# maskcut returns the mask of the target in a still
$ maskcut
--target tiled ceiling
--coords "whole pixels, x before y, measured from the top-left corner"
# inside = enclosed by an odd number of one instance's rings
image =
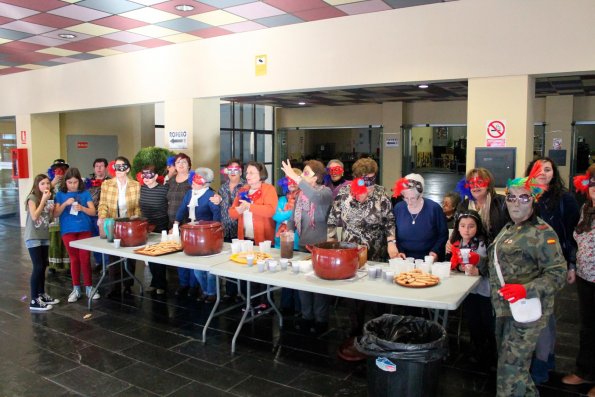
[[[0,0],[0,75],[9,74],[168,45],[236,33],[325,19],[443,2],[447,0],[216,0]],[[182,6],[192,6],[191,10],[181,11]]]
[[[338,106],[368,103],[378,103],[399,101],[404,102],[410,102],[426,100],[433,101],[467,100],[467,81],[441,82],[428,83],[428,88],[421,88],[416,85],[392,85],[375,87],[345,88],[338,90],[312,91],[307,92],[258,95],[221,98],[228,101],[291,108],[313,106]],[[554,95],[590,96],[595,95],[595,75],[575,75],[571,76],[560,76],[544,77],[536,79],[535,95],[537,98]]]

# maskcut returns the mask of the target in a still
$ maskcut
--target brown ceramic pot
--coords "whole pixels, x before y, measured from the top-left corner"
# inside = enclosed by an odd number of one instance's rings
[[[123,247],[134,247],[146,244],[148,239],[148,233],[153,230],[154,230],[155,226],[150,224],[146,218],[117,218],[115,220],[114,235],[116,239],[121,239],[120,245]]]
[[[312,254],[312,258],[313,270],[317,276],[324,279],[333,280],[348,279],[354,277],[359,266],[359,260],[360,253],[364,248],[353,243],[339,242],[325,242],[313,245],[306,245],[306,247]]]
[[[220,253],[223,247],[224,231],[222,224],[216,221],[196,221],[198,222],[185,224],[180,227],[181,231],[181,237],[184,253],[191,256],[197,256],[212,255]]]

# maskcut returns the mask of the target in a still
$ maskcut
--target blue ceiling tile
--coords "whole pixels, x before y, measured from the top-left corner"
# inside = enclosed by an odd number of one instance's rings
[[[201,29],[210,28],[213,26],[202,22],[187,18],[179,18],[177,19],[156,23],[155,25],[166,28],[174,30],[181,32],[188,32]]]
[[[0,28],[0,38],[2,38],[12,40],[19,40],[33,36],[35,35],[19,31],[15,31],[13,30]]]
[[[253,21],[268,27],[274,27],[287,25],[304,22],[301,19],[289,14],[281,15],[263,18],[257,19]]]
[[[144,7],[143,5],[130,1],[124,0],[82,0],[84,1],[77,2],[76,5],[85,7],[109,13],[113,14],[117,14],[126,12],[130,11]]]

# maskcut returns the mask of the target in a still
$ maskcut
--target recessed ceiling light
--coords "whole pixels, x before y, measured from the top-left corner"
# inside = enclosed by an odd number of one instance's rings
[[[77,37],[76,35],[72,34],[59,34],[60,39],[61,38],[68,39],[73,39]]]
[[[179,5],[175,6],[175,8],[176,10],[186,12],[194,10],[194,6],[185,4],[181,4],[183,5]]]
[[[425,89],[429,87],[428,84],[421,84],[417,86],[419,87],[417,88],[424,89]]]
[[[305,103],[307,102],[301,101],[297,103],[299,104],[298,105],[302,106],[307,104]]]

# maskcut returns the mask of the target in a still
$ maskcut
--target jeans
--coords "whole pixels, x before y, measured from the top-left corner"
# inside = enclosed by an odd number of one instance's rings
[[[203,294],[208,296],[212,296],[216,295],[216,276],[212,275],[208,271],[204,271],[194,270],[194,275],[198,281],[201,287]]]
[[[198,282],[194,274],[194,270],[178,267],[177,270],[178,271],[179,285],[181,287],[186,287],[195,288],[198,284]]]

